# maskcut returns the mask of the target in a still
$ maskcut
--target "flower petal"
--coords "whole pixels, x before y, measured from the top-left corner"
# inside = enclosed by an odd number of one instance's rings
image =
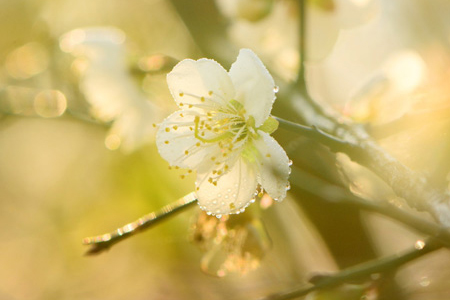
[[[198,174],[196,183],[198,200],[199,204],[202,209],[215,215],[238,213],[250,204],[255,195],[257,184],[257,179],[254,166],[249,164],[245,159],[239,158],[231,168],[229,172],[221,176],[218,180],[216,185],[207,180],[212,176],[208,173]]]
[[[236,61],[232,65],[229,73],[235,89],[236,93],[235,99],[241,103],[246,110],[246,117],[252,116],[255,120],[255,126],[259,128],[268,117],[272,108],[273,103],[275,99],[275,84],[273,79],[261,61],[256,55],[255,53],[248,49],[241,49]]]
[[[284,200],[289,184],[288,179],[290,172],[289,160],[283,148],[278,143],[278,142],[265,132],[259,130],[258,133],[261,137],[253,141],[254,145],[257,149],[260,155],[259,160],[260,181],[262,187],[270,196],[276,200]]]
[[[218,144],[204,143],[195,138],[194,131],[195,126],[194,121],[195,116],[187,111],[180,110],[173,113],[163,121],[157,132],[156,138],[156,142],[160,155],[173,166],[177,166],[181,168],[196,169],[200,167],[204,162],[206,157],[208,157],[220,151]]]
[[[190,105],[196,108],[204,108],[207,110],[225,105],[229,101],[234,98],[234,88],[229,75],[225,69],[219,64],[213,60],[203,58],[196,61],[190,59],[186,59],[177,64],[167,76],[167,80],[170,91],[178,106],[182,109],[192,108]]]

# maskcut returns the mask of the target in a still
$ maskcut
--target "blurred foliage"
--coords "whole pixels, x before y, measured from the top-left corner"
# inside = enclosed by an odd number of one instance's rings
[[[306,52],[302,58],[298,50],[300,24],[297,0],[235,0],[231,1],[191,0],[82,1],[66,0],[5,0],[0,2],[0,224],[4,230],[0,231],[0,299],[255,299],[305,283],[313,274],[330,272],[411,247],[420,235],[395,221],[343,203],[332,203],[292,185],[290,195],[285,201],[271,205],[270,199],[265,199],[238,217],[230,216],[227,222],[203,214],[195,207],[97,257],[83,257],[82,237],[111,231],[192,191],[194,177],[181,170],[169,170],[153,143],[154,125],[176,108],[165,83],[165,75],[180,59],[206,57],[215,59],[228,68],[241,46],[253,49],[270,69],[281,89],[273,111],[277,116],[300,120],[300,103],[289,103],[291,89],[285,88],[296,79],[299,64],[305,60],[308,90],[315,99],[329,104],[342,114],[366,127],[381,145],[407,166],[430,176],[436,185],[447,187],[450,168],[449,101],[450,3],[445,0],[311,0],[307,2]],[[448,284],[450,259],[445,249],[415,261],[386,276],[383,284],[351,284],[310,294],[306,299],[447,299],[450,295]],[[279,129],[275,134],[298,168],[374,201],[386,201],[425,218],[430,217],[410,210],[389,187],[363,167],[353,163],[344,155],[337,156],[318,143]]]

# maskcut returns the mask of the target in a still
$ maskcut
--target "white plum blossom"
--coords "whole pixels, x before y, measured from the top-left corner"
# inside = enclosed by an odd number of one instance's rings
[[[156,140],[159,152],[163,158],[167,160],[171,166],[188,169],[188,173],[197,171],[196,190],[199,206],[208,213],[218,216],[225,214],[240,213],[251,203],[258,194],[264,191],[277,200],[283,200],[289,185],[290,163],[285,151],[270,135],[278,127],[278,122],[270,116],[277,88],[272,77],[258,57],[250,49],[242,49],[228,72],[219,64],[213,60],[203,58],[198,60],[186,59],[177,64],[167,77],[169,89],[180,110],[173,113],[163,121],[158,130]]]

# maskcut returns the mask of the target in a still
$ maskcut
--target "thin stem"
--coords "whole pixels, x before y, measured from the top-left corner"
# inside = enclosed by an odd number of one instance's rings
[[[299,11],[299,64],[297,80],[296,84],[299,89],[302,93],[307,94],[306,88],[305,75],[305,70],[306,50],[305,46],[306,44],[305,39],[306,41],[306,17],[305,4],[305,0],[299,0],[299,5],[298,3]]]
[[[98,254],[108,249],[119,242],[131,236],[141,232],[162,221],[170,217],[171,217],[193,205],[197,200],[195,193],[191,193],[155,212],[153,212],[143,216],[137,220],[113,231],[112,232],[92,237],[83,238],[83,244],[92,246],[85,254],[88,255]]]
[[[306,295],[315,290],[339,285],[354,279],[361,279],[377,273],[381,273],[393,270],[415,259],[440,248],[441,245],[430,239],[421,245],[417,245],[413,248],[400,255],[394,255],[387,257],[378,259],[357,265],[341,271],[333,275],[323,277],[312,285],[298,288],[291,291],[272,295],[263,299],[264,300],[286,300]]]
[[[323,131],[317,127],[313,126],[307,126],[296,123],[277,117],[273,116],[279,123],[280,128],[281,128],[297,133],[301,135],[312,139],[329,147],[333,152],[337,152],[352,153],[357,150],[357,146],[344,140],[338,138]]]

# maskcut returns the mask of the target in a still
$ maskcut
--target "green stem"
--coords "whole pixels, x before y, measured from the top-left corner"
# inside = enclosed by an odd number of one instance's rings
[[[306,295],[313,291],[318,289],[336,286],[355,279],[361,279],[365,277],[370,277],[371,274],[381,273],[393,270],[415,259],[440,248],[441,245],[432,240],[427,240],[423,247],[415,247],[407,251],[400,255],[394,255],[387,257],[378,259],[364,263],[355,266],[341,271],[333,275],[323,277],[312,285],[298,288],[291,291],[272,295],[268,297],[264,298],[264,300],[284,300],[291,299]]]
[[[327,146],[334,152],[343,152],[349,154],[355,152],[358,148],[357,146],[344,140],[338,138],[323,131],[317,127],[313,126],[307,126],[296,123],[274,116],[273,116],[279,123],[279,127],[296,133],[301,135],[312,139]]]
[[[107,250],[114,245],[123,240],[145,230],[158,223],[190,207],[197,202],[197,199],[195,193],[190,193],[177,201],[165,206],[161,209],[143,216],[137,220],[111,232],[93,237],[88,237],[83,239],[83,244],[92,246],[85,254],[88,255],[98,254]]]
[[[306,50],[305,46],[306,44],[305,39],[306,41],[306,17],[305,4],[305,0],[299,0],[299,5],[298,3],[299,11],[299,63],[298,74],[296,84],[299,89],[303,94],[307,95],[305,76],[305,70]]]

